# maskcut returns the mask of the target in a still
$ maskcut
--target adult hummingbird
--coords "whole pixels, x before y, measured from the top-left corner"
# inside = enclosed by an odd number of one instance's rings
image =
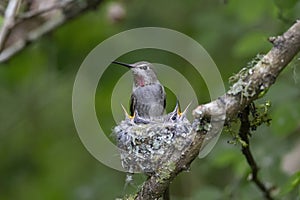
[[[135,64],[129,64],[116,61],[113,61],[113,63],[124,66],[128,68],[132,71],[133,77],[133,87],[130,102],[130,115],[133,116],[137,114],[140,117],[144,118],[148,118],[162,116],[164,112],[166,104],[166,95],[163,87],[157,78],[156,74],[153,69],[153,65],[151,63],[143,61],[134,63]]]

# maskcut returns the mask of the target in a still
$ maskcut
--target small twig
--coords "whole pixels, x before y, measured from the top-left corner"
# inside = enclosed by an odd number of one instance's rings
[[[13,27],[15,21],[16,13],[18,9],[17,9],[20,2],[20,0],[10,0],[5,11],[4,20],[3,25],[0,31],[0,52],[2,51],[5,45],[6,39],[8,36],[10,32],[12,27]]]
[[[254,182],[259,189],[261,190],[264,195],[265,199],[269,200],[273,200],[272,196],[271,195],[271,189],[268,189],[258,177],[259,168],[254,158],[250,149],[250,144],[249,140],[250,132],[250,125],[249,116],[250,110],[248,105],[239,115],[239,116],[241,123],[239,133],[239,135],[242,140],[245,144],[242,145],[242,152],[244,155],[251,169],[251,175],[250,180]]]
[[[168,187],[165,191],[163,195],[163,200],[170,200],[170,187]]]
[[[51,11],[59,9],[63,9],[67,4],[68,6],[69,1],[62,1],[64,2],[59,2],[48,7],[47,7],[37,10],[30,11],[23,14],[19,16],[16,22],[16,24],[22,22],[24,20],[32,19],[33,18],[41,15]]]

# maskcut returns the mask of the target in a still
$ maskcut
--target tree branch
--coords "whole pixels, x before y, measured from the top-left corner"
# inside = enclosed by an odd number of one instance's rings
[[[22,21],[34,18],[35,17],[39,16],[48,12],[52,11],[56,9],[62,9],[67,6],[70,2],[66,1],[62,1],[64,2],[59,2],[50,6],[37,10],[33,10],[25,13],[19,16],[18,21],[15,23],[22,23]]]
[[[250,123],[249,118],[250,110],[248,105],[239,115],[239,116],[241,123],[239,133],[239,135],[242,140],[245,144],[242,145],[242,152],[244,155],[251,169],[251,175],[250,180],[253,181],[262,192],[267,200],[273,200],[272,196],[271,195],[271,189],[273,188],[267,188],[263,183],[258,177],[259,168],[254,158],[250,149],[249,137],[250,135]]]
[[[35,41],[39,38],[53,31],[62,25],[74,18],[79,16],[84,13],[90,10],[96,9],[103,0],[87,0],[83,1],[73,0],[70,0],[62,2],[59,1],[55,4],[47,8],[44,8],[40,10],[32,10],[22,15],[16,20],[10,20],[4,19],[4,24],[10,24],[6,26],[10,28],[2,27],[1,31],[5,32],[2,37],[2,42],[0,39],[0,48],[2,45],[2,52],[0,49],[0,63],[5,62],[25,48],[26,46]],[[33,24],[37,22],[36,18],[42,15],[46,12],[50,11],[55,10],[61,10],[62,14],[48,19],[43,23],[33,29],[28,31],[24,30],[19,34],[17,38],[11,45],[5,46],[8,39],[9,33],[17,32],[19,27],[28,27],[27,24]],[[11,0],[10,3],[14,1],[19,1],[17,0]]]
[[[5,12],[4,20],[3,25],[0,31],[0,53],[4,47],[5,42],[12,28],[14,23],[15,23],[15,19],[18,6],[20,4],[20,0],[13,0],[9,1],[9,2]]]
[[[196,135],[191,145],[180,155],[174,155],[169,159],[173,162],[164,163],[158,171],[145,182],[135,198],[140,200],[151,199],[155,199],[161,197],[163,193],[167,188],[172,180],[181,172],[186,169],[197,156],[205,138],[207,131],[199,128],[203,123],[207,123],[207,117],[214,116],[220,116],[223,112],[224,105],[226,108],[226,121],[229,123],[232,119],[236,118],[237,114],[255,100],[261,97],[275,81],[280,73],[300,50],[300,21],[297,21],[293,26],[282,35],[277,37],[271,37],[269,40],[273,43],[273,47],[256,65],[245,72],[244,70],[238,81],[233,85],[227,93],[217,99],[207,104],[198,106],[193,112],[195,118],[193,123],[195,128]],[[216,125],[212,123],[212,128]]]

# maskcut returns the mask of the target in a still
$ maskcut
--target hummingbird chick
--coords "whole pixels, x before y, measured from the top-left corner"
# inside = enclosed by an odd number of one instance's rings
[[[113,61],[113,63],[124,66],[128,68],[132,71],[133,77],[133,87],[130,102],[130,116],[138,116],[144,118],[148,118],[162,116],[164,112],[166,104],[166,95],[163,87],[159,81],[153,69],[153,65],[151,63],[143,61],[132,64],[128,64],[116,61]]]
[[[166,121],[170,122],[174,122],[174,123],[179,121],[180,119],[181,121],[185,118],[186,118],[187,111],[191,103],[189,103],[183,112],[181,112],[181,108],[180,107],[179,102],[177,99],[176,105],[173,111],[167,114],[166,117]]]

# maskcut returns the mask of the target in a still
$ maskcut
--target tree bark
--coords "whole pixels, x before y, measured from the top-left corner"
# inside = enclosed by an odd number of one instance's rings
[[[294,25],[289,28],[283,35],[275,37],[270,37],[269,41],[273,44],[273,48],[254,66],[246,70],[242,70],[243,75],[224,95],[209,103],[197,107],[193,112],[194,122],[199,124],[208,117],[222,114],[224,107],[226,108],[226,123],[229,123],[238,116],[236,115],[254,101],[264,95],[271,86],[271,85],[275,83],[276,79],[280,73],[288,64],[300,50],[300,21],[297,21]],[[182,154],[182,155],[175,158],[171,158],[171,160],[175,161],[175,167],[169,168],[167,162],[166,166],[162,166],[162,169],[169,169],[169,176],[164,175],[166,170],[162,170],[164,174],[160,174],[160,170],[154,175],[144,182],[143,186],[136,195],[135,199],[141,200],[154,199],[160,198],[171,182],[179,173],[187,169],[188,167],[198,155],[206,134],[206,130],[196,130],[195,128],[196,136],[191,145]],[[162,179],[162,175],[167,178]]]

